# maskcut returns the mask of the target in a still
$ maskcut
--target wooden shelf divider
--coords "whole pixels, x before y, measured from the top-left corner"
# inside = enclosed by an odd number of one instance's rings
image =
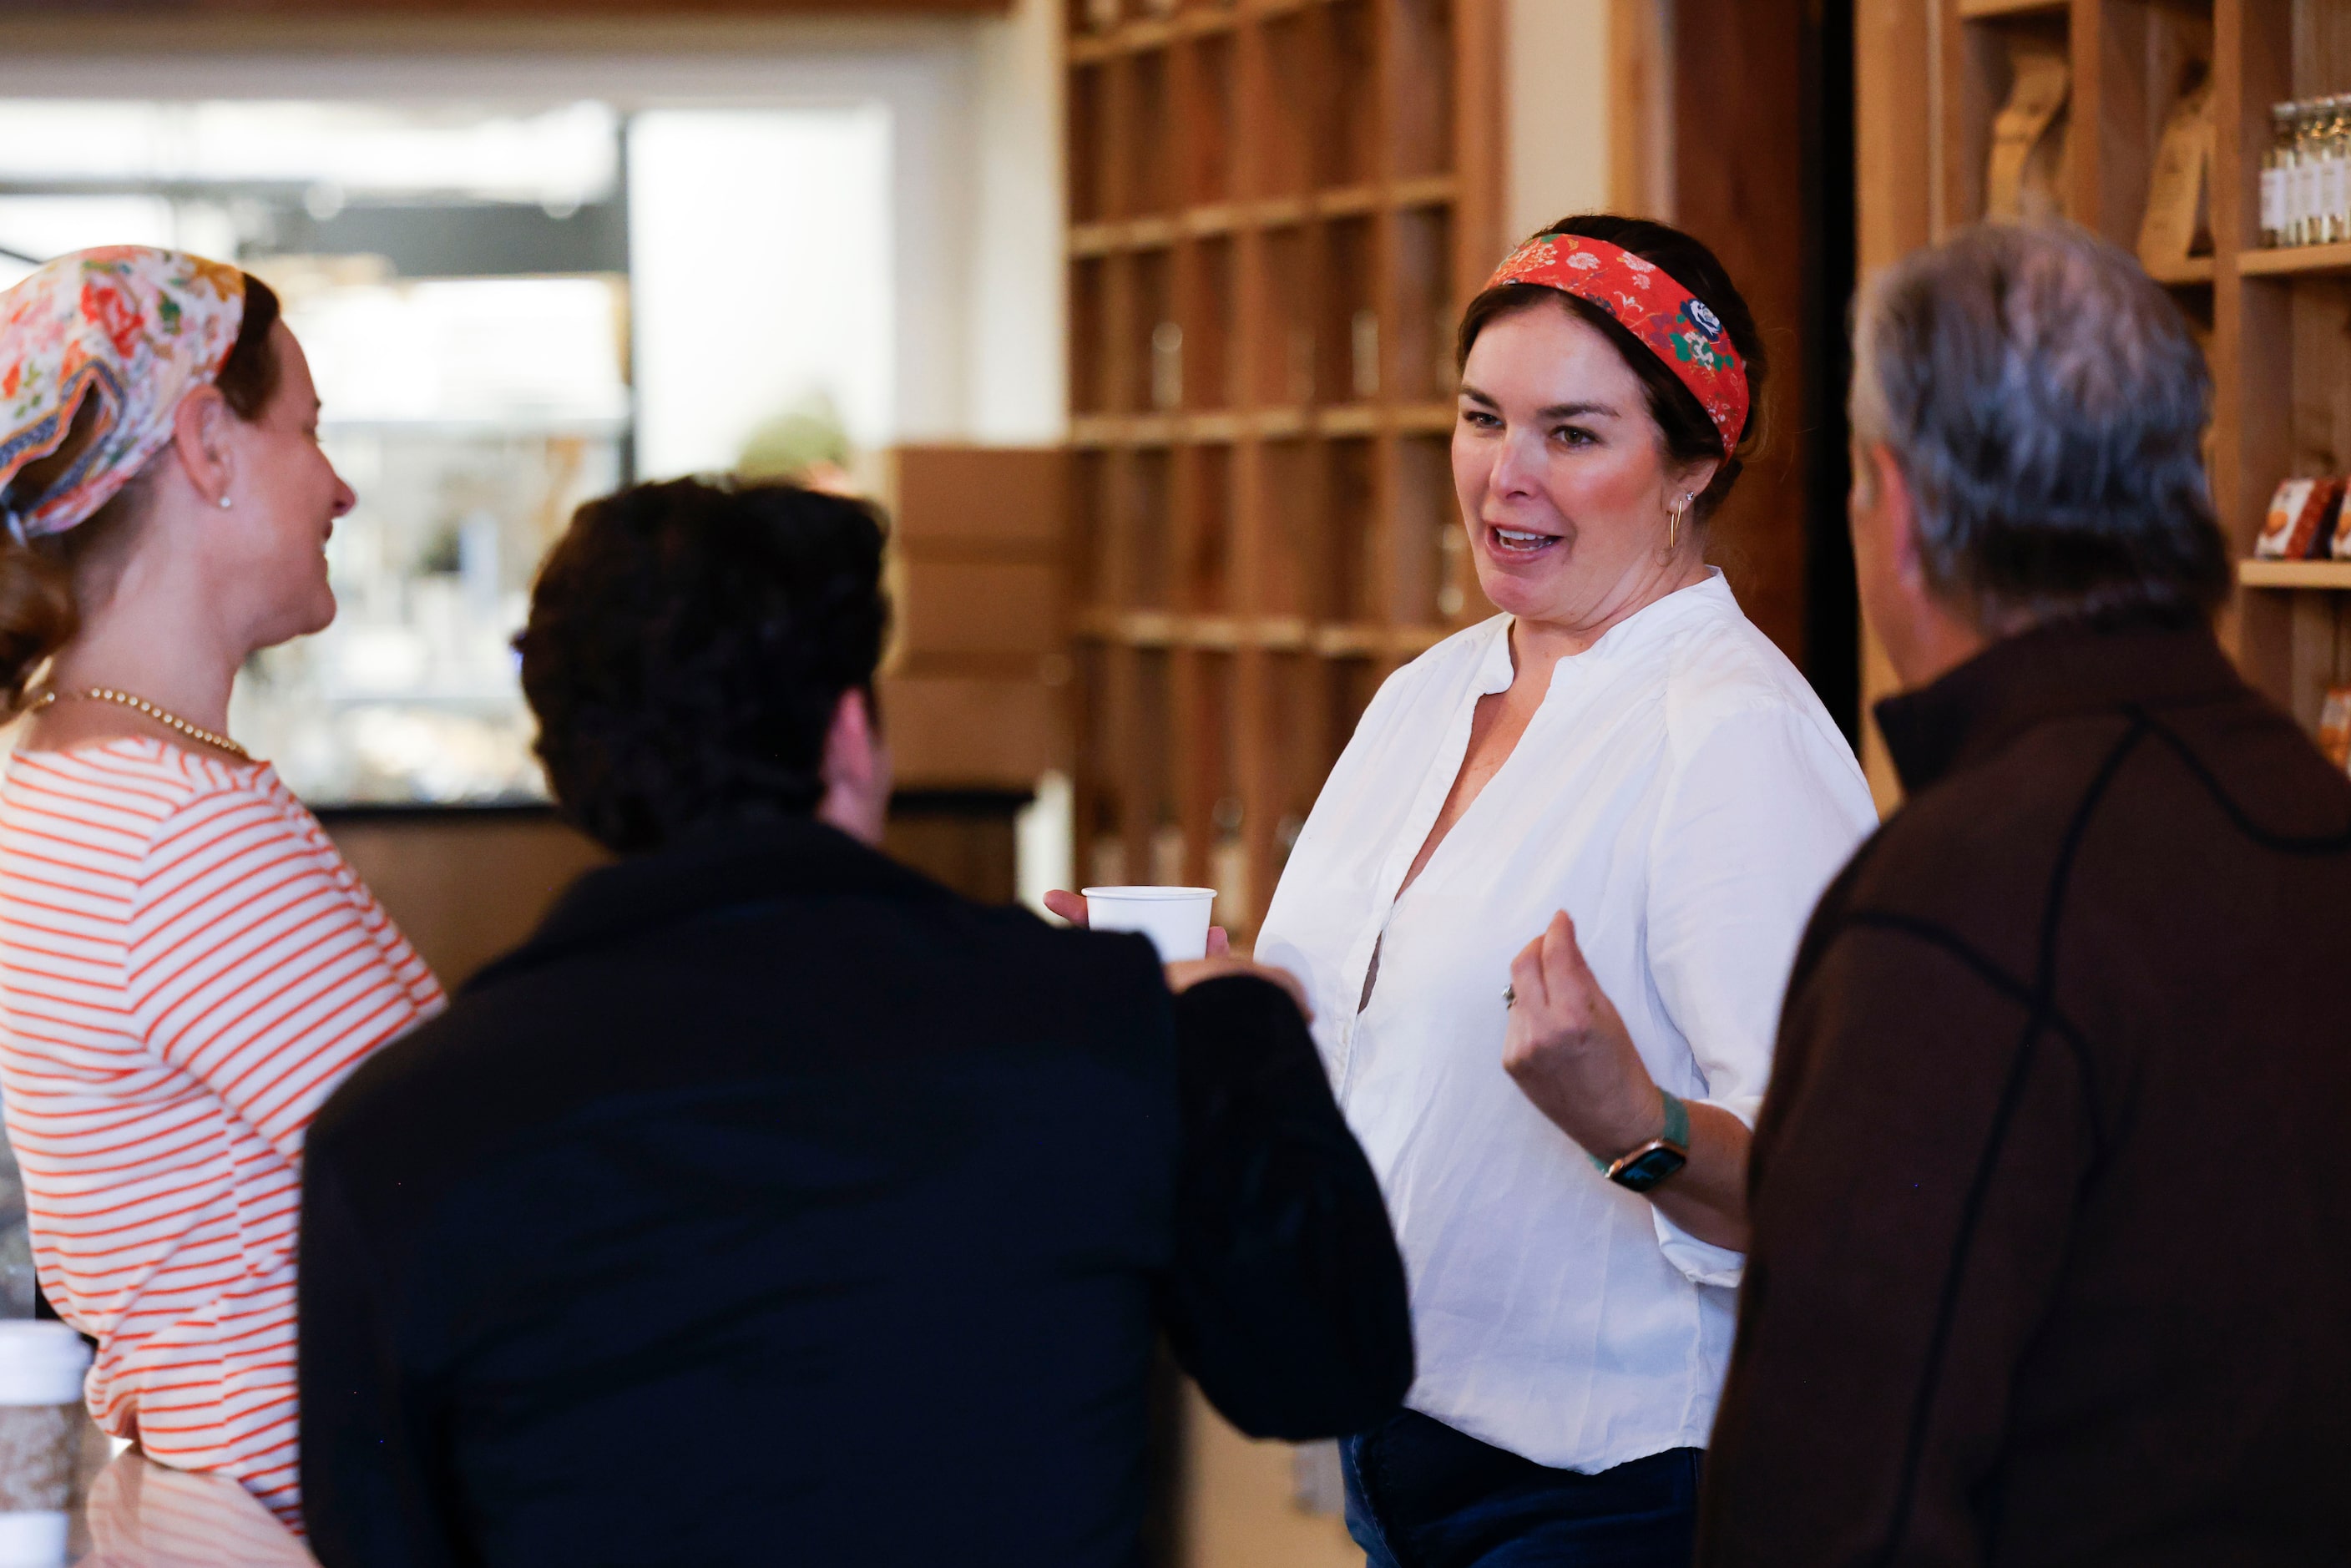
[[[2314,276],[2351,273],[2351,243],[2242,250],[2238,256],[2238,270],[2242,276],[2267,277]]]
[[[1976,19],[2038,15],[2061,16],[2068,9],[2069,0],[1959,0],[1959,15],[1964,18]]]
[[[1445,450],[1455,418],[1449,343],[1458,311],[1502,252],[1499,120],[1499,0],[1068,0],[1072,546],[1081,564],[1075,629],[1077,866],[1089,883],[1180,881],[1220,888],[1217,916],[1243,945],[1252,937],[1290,841],[1372,691],[1395,666],[1490,611],[1445,533],[1456,527]]]
[[[2254,559],[2240,561],[2238,568],[2239,582],[2250,589],[2337,591],[2351,590],[2351,560],[2284,560]]]

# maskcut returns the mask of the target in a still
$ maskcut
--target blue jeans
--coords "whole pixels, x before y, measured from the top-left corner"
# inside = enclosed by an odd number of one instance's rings
[[[1551,1469],[1477,1440],[1417,1412],[1406,1411],[1341,1445],[1348,1530],[1375,1568],[1686,1568],[1692,1562],[1702,1450],[1684,1448],[1648,1456],[1593,1475]]]

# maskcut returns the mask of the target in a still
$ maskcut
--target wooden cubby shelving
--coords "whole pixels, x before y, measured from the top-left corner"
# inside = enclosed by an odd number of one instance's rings
[[[2064,40],[2074,73],[2063,196],[2068,215],[2128,249],[2135,246],[2165,116],[2202,71],[2214,79],[2216,145],[2210,194],[2214,255],[2158,275],[2203,336],[2216,386],[2210,465],[2216,503],[2241,568],[2222,634],[2250,680],[2313,727],[2326,686],[2351,679],[2351,562],[2277,562],[2249,559],[2273,489],[2285,476],[2351,471],[2351,246],[2264,249],[2259,246],[2259,175],[2274,102],[2351,90],[2351,0],[2062,0],[2055,4],[1942,0],[1938,173],[1932,199],[1938,234],[1980,216],[1991,122],[2008,89],[2007,51],[2020,38]]]
[[[1217,918],[1249,943],[1298,827],[1371,693],[1391,670],[1454,630],[1489,613],[1459,543],[1446,452],[1454,418],[1450,340],[1458,312],[1499,256],[1499,0],[1070,0],[1067,26],[1072,511],[1077,576],[1076,851],[1084,882],[1179,882],[1219,888]]]

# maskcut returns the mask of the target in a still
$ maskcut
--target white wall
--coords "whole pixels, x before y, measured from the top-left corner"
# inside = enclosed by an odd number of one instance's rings
[[[1059,0],[1015,0],[1011,16],[979,26],[976,99],[978,170],[969,297],[975,303],[970,335],[968,436],[986,444],[1057,444],[1067,432],[1065,267],[1061,228],[1064,214],[1063,101]]]
[[[1610,0],[1508,0],[1505,77],[1509,148],[1504,209],[1510,235],[1520,238],[1562,215],[1608,207],[1611,134]]]
[[[757,425],[819,397],[835,408],[853,445],[870,451],[896,429],[891,126],[886,110],[875,104],[778,109],[661,109],[640,112],[630,123],[627,152],[638,475],[648,479],[730,469]]]

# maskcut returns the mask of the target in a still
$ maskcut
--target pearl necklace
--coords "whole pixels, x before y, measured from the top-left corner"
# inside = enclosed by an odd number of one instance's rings
[[[38,713],[53,706],[63,697],[110,702],[128,706],[182,734],[229,754],[243,761],[251,761],[250,753],[233,739],[194,725],[133,695],[110,688],[93,687],[72,693],[46,692],[33,704],[30,712]]]

